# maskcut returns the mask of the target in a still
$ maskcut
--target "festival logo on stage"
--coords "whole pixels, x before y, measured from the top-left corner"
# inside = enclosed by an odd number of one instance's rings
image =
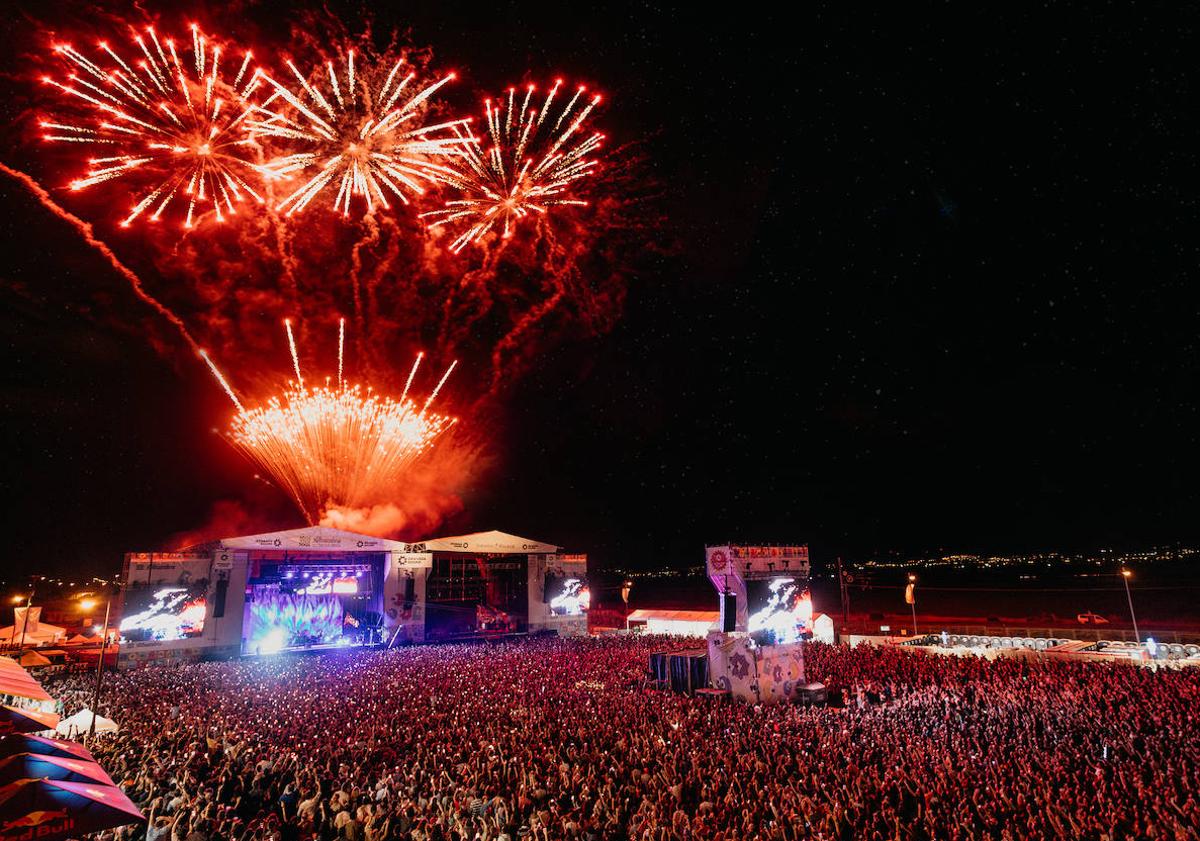
[[[719,573],[725,570],[727,563],[727,556],[723,550],[718,549],[711,554],[710,561],[711,567],[713,572]]]

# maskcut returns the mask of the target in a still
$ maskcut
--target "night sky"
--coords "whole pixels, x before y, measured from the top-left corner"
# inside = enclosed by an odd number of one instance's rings
[[[661,258],[638,264],[620,320],[609,334],[560,343],[511,391],[494,443],[496,463],[469,491],[446,533],[497,528],[589,553],[600,566],[700,564],[703,544],[728,540],[810,542],[817,560],[896,552],[1134,547],[1200,539],[1199,346],[1200,70],[1196,18],[1165,6],[1060,5],[1030,13],[1022,4],[905,7],[903,16],[843,10],[841,4],[727,6],[719,17],[690,4],[436,3],[377,13],[376,27],[405,26],[443,62],[470,69],[472,86],[558,72],[599,80],[609,97],[600,122],[616,142],[643,138],[644,172],[659,190]],[[111,271],[13,181],[0,180],[0,398],[4,435],[4,571],[113,571],[124,551],[154,549],[207,519],[218,500],[243,500],[284,528],[303,524],[212,431],[227,415],[226,404],[197,367],[157,354],[133,326],[149,317]],[[34,83],[17,62],[55,8],[22,0],[3,24],[4,86],[25,98]],[[23,166],[36,159],[16,127],[0,135],[0,160]],[[241,14],[261,31],[278,25],[277,7],[248,3]],[[195,13],[236,37],[239,15]],[[8,103],[4,119],[15,124],[24,106]],[[354,20],[359,5],[333,4]]]

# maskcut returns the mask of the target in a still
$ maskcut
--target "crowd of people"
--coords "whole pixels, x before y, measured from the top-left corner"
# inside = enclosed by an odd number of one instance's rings
[[[122,728],[92,744],[97,759],[150,819],[148,825],[116,830],[116,839],[159,841],[545,841],[595,839],[750,841],[754,839],[1147,839],[1200,841],[1200,671],[1028,660],[946,657],[886,648],[808,645],[807,677],[824,681],[851,702],[838,709],[751,705],[649,689],[644,678],[650,652],[693,646],[696,641],[659,637],[606,637],[418,647],[384,652],[343,652],[144,668],[107,675],[101,710]],[[90,676],[68,674],[46,682],[70,713],[90,702]]]

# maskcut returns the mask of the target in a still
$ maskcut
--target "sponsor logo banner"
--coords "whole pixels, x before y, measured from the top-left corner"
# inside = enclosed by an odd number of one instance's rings
[[[395,552],[391,554],[395,561],[396,566],[399,570],[428,569],[432,567],[432,553],[424,552],[415,552],[405,553]]]

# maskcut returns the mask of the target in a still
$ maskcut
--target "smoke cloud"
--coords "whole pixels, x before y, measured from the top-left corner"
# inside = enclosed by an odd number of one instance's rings
[[[280,529],[280,518],[269,513],[270,505],[248,503],[243,501],[226,499],[215,501],[206,520],[199,526],[174,534],[165,542],[170,551],[178,551],[225,538],[274,531]]]

